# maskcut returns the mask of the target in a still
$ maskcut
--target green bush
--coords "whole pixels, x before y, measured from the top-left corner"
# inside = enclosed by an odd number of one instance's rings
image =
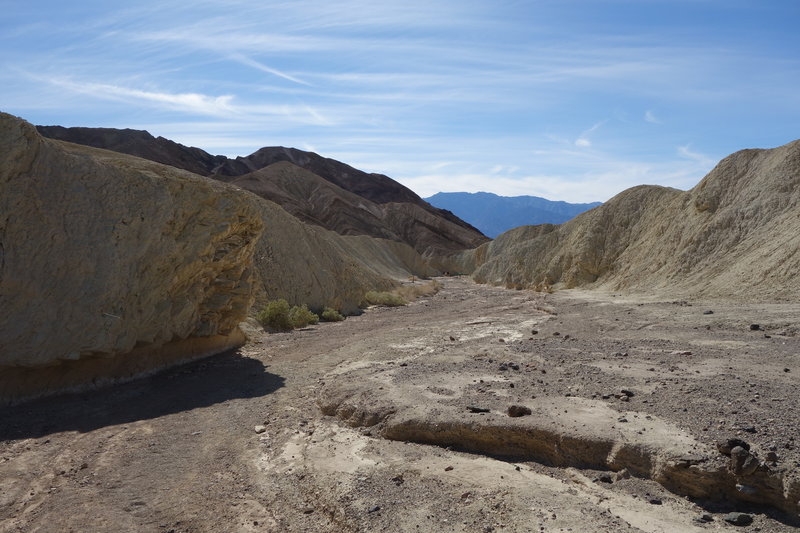
[[[257,314],[256,318],[264,327],[279,331],[290,331],[293,327],[290,321],[290,308],[288,302],[284,299],[269,301],[266,306]]]
[[[325,307],[322,313],[321,312],[320,318],[324,321],[330,322],[334,322],[343,321],[345,317],[335,309],[329,307]]]
[[[408,304],[405,300],[397,294],[389,292],[370,291],[366,293],[364,298],[368,305],[396,306],[402,306]]]
[[[310,324],[316,324],[319,322],[319,318],[315,313],[311,312],[305,304],[301,306],[296,306],[292,307],[288,314],[289,322],[293,328],[302,328]]]

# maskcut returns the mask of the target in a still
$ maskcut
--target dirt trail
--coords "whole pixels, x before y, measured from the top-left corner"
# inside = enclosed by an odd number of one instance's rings
[[[800,464],[795,440],[800,421],[796,390],[800,380],[797,332],[800,305],[748,305],[714,302],[658,302],[571,291],[547,295],[475,285],[464,279],[448,278],[440,294],[402,308],[370,310],[362,316],[286,334],[259,335],[244,348],[112,388],[48,398],[0,410],[0,531],[176,531],[472,531],[792,531],[792,513],[748,505],[731,494],[694,501],[680,495],[681,477],[660,480],[673,490],[646,478],[664,471],[653,466],[639,470],[618,449],[613,463],[586,460],[599,448],[571,449],[568,442],[623,444],[656,462],[674,450],[696,453],[701,466],[689,465],[687,471],[728,464],[715,448],[719,438],[738,437],[747,441],[762,462],[773,448],[778,459],[756,475],[790,488]],[[554,430],[561,454],[538,456],[535,430]],[[723,514],[734,510],[751,512],[754,524],[741,528],[724,523]],[[763,494],[770,488],[736,477],[733,490]],[[531,415],[511,419],[504,412],[510,403],[530,407]],[[469,408],[489,409],[489,413],[472,413]],[[633,476],[615,472],[624,466]],[[707,513],[712,522],[696,520]]]

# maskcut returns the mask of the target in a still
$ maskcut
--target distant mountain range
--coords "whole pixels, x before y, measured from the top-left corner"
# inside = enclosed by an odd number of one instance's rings
[[[588,210],[601,205],[601,202],[587,203],[570,203],[562,201],[551,201],[537,196],[526,196],[506,197],[484,192],[472,193],[456,192],[454,193],[439,193],[424,199],[433,206],[451,211],[455,215],[478,229],[488,237],[493,238],[510,229],[524,225],[551,224],[561,224]]]

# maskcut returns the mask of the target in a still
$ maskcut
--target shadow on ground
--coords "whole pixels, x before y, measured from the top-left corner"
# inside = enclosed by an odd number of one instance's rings
[[[242,356],[234,350],[166,370],[151,376],[100,389],[77,393],[67,393],[0,408],[0,440],[35,438],[64,431],[88,432],[102,427],[155,418],[166,415],[209,406],[231,400],[260,397],[271,393],[283,386],[285,378],[268,372],[260,361]]]

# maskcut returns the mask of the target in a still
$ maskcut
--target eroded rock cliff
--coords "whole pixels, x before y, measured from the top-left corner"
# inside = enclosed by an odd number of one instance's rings
[[[243,191],[190,173],[130,156],[43,139],[28,122],[0,113],[0,308],[4,309],[0,317],[0,397],[15,394],[10,367],[40,367],[53,364],[119,356],[161,349],[153,361],[170,359],[169,352],[183,358],[222,350],[242,341],[237,326],[245,317],[253,298],[253,255],[263,224],[255,197]]]

